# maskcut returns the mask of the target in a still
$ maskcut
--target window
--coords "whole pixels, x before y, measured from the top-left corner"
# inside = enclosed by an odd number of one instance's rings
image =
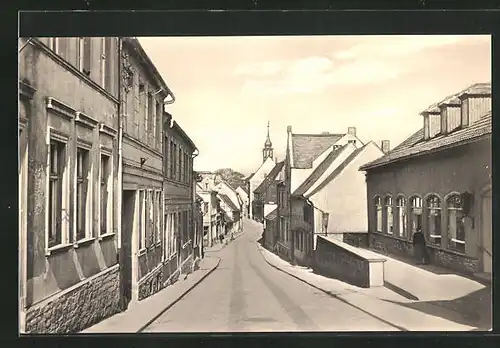
[[[48,221],[49,225],[48,232],[48,247],[52,247],[63,243],[62,232],[63,221],[67,218],[64,214],[62,206],[63,196],[63,175],[66,164],[66,147],[64,143],[55,140],[51,140],[49,150],[49,194]]]
[[[153,196],[154,192],[148,189],[147,194],[147,213],[148,211],[147,228],[146,234],[148,237],[148,245],[146,246],[151,247],[155,242],[155,237],[156,237],[154,229],[154,201]]]
[[[102,58],[102,85],[108,92],[112,92],[111,80],[112,82],[112,68],[113,70],[112,63],[113,58],[112,51],[112,46],[111,48],[113,38],[109,37],[105,37],[102,42],[103,46],[102,53],[103,51]]]
[[[169,150],[170,150],[169,165],[169,178],[172,179],[174,178],[174,174],[175,156],[175,146],[172,140],[171,139]]]
[[[88,183],[89,161],[89,151],[84,149],[79,148],[77,149],[76,170],[76,235],[76,239],[79,240],[89,237],[87,233],[89,227],[87,223],[88,219],[87,218],[89,212],[87,209],[90,201],[88,193]]]
[[[178,180],[182,182],[184,182],[184,154],[182,150],[179,150],[179,176]]]
[[[403,237],[407,236],[407,205],[406,198],[404,197],[398,197],[396,202],[397,206],[398,226],[398,236]]]
[[[80,38],[80,69],[85,75],[90,76],[91,70],[91,38],[89,37],[82,37],[84,38]]]
[[[180,181],[181,175],[181,165],[180,167],[181,161],[181,150],[179,146],[177,146],[176,161],[176,177],[175,177],[177,181]]]
[[[459,195],[453,195],[447,199],[448,225],[448,231],[449,247],[460,252],[465,253],[465,229],[463,223],[463,203]]]
[[[441,245],[441,203],[440,198],[432,194],[427,200],[427,231],[429,238],[430,243],[437,245]]]
[[[375,210],[376,214],[375,216],[376,222],[375,220],[376,231],[378,232],[382,232],[382,208],[381,199],[380,197],[376,197],[375,200]]]
[[[152,135],[150,132],[152,131],[150,130],[154,130],[153,121],[153,115],[154,111],[153,106],[153,97],[151,93],[148,93],[147,100],[147,112],[148,110],[147,117],[145,123],[145,133],[146,131],[148,137]]]
[[[208,213],[208,202],[204,202],[203,205],[203,210],[204,214]]]
[[[355,145],[356,144],[356,140],[348,140],[348,143],[351,144]]]
[[[205,190],[209,190],[209,184],[207,183],[205,183]]]
[[[157,242],[161,242],[161,231],[162,203],[162,196],[161,192],[158,191],[156,195],[157,216],[157,223],[156,228],[157,238]]]
[[[163,112],[161,104],[158,102],[156,102],[156,114],[157,124],[156,131],[157,147],[160,148],[162,139],[163,121]]]
[[[385,207],[385,214],[386,212],[385,220],[385,232],[389,234],[393,234],[393,202],[392,197],[388,196],[387,196],[384,201]]]
[[[110,228],[111,224],[112,215],[110,213],[109,204],[111,200],[110,194],[111,192],[111,186],[109,182],[110,174],[110,157],[106,155],[101,154],[100,171],[100,234],[103,235],[111,232]]]
[[[145,191],[141,190],[140,192],[139,190],[139,197],[138,226],[139,246],[139,250],[141,250],[145,248],[145,203],[146,199],[145,195]]]
[[[414,234],[417,230],[422,228],[422,199],[419,197],[412,197],[410,200],[410,206],[411,212],[410,210],[411,228],[411,233]]]

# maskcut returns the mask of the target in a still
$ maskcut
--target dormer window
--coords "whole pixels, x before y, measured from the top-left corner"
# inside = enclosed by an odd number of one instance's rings
[[[441,133],[441,117],[440,113],[432,112],[433,113],[428,113],[426,117],[428,117],[428,132],[429,138],[432,138]]]

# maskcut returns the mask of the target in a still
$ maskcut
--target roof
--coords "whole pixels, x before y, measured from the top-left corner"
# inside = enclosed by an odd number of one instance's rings
[[[302,195],[308,191],[314,184],[324,173],[347,145],[344,145],[339,149],[332,151],[316,168],[309,176],[293,193],[293,195]]]
[[[192,145],[193,151],[198,150],[195,144],[185,132],[179,124],[175,121],[174,121],[170,124],[170,128],[174,129],[180,135],[184,138],[191,147]],[[165,113],[169,115],[166,111]],[[202,172],[199,173],[202,174]]]
[[[276,164],[266,177],[261,183],[254,191],[254,193],[264,193],[265,191],[269,186],[276,178],[279,173],[282,169],[284,165],[284,161],[283,161]]]
[[[486,95],[491,94],[491,83],[476,83],[457,93],[450,95],[438,102],[433,104],[423,111],[422,110],[421,114],[432,113],[440,113],[439,106],[442,105],[460,105],[460,97],[468,95]]]
[[[291,134],[293,163],[295,168],[312,168],[312,162],[329,147],[334,144],[344,136],[344,134]]]
[[[239,211],[239,209],[234,203],[227,195],[220,193],[219,194],[219,195],[221,199],[231,210],[235,211]]]
[[[238,186],[238,188],[236,189],[238,192],[238,189],[242,190],[244,194],[246,194],[248,197],[248,192],[247,188],[242,186]]]
[[[266,218],[264,219],[272,221],[276,219],[277,217],[277,208],[274,209],[264,217]]]
[[[423,142],[423,129],[413,135],[414,139],[411,141],[406,140],[406,146],[399,146],[392,151],[376,160],[368,163],[360,167],[360,170],[366,170],[387,165],[398,161],[447,149],[453,147],[462,145],[469,142],[474,141],[484,136],[491,134],[492,128],[492,123],[491,111],[471,125],[448,134],[436,137]],[[412,141],[417,139],[417,133],[421,138],[414,142]]]
[[[135,37],[123,37],[122,40],[123,44],[128,45],[137,55],[143,62],[151,75],[157,82],[162,89],[173,97],[173,93],[167,85],[147,54],[144,50],[138,39]]]
[[[356,149],[326,178],[310,193],[308,194],[306,198],[310,197],[321,190],[329,183],[337,177],[347,166],[350,163],[371,143],[369,142],[361,147]]]

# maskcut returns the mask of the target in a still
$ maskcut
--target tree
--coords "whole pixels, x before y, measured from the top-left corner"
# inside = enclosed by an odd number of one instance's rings
[[[224,169],[219,169],[215,171],[215,174],[217,174],[216,181],[218,184],[218,177],[222,178],[225,181],[231,186],[235,189],[239,186],[240,186],[244,187],[245,183],[245,177],[242,173],[235,171],[230,168],[222,168]]]

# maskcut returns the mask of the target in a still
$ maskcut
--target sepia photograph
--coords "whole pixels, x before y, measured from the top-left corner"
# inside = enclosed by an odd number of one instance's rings
[[[255,35],[251,36],[19,37],[18,47],[19,334],[195,333],[286,332],[488,331],[492,328],[492,35]]]

